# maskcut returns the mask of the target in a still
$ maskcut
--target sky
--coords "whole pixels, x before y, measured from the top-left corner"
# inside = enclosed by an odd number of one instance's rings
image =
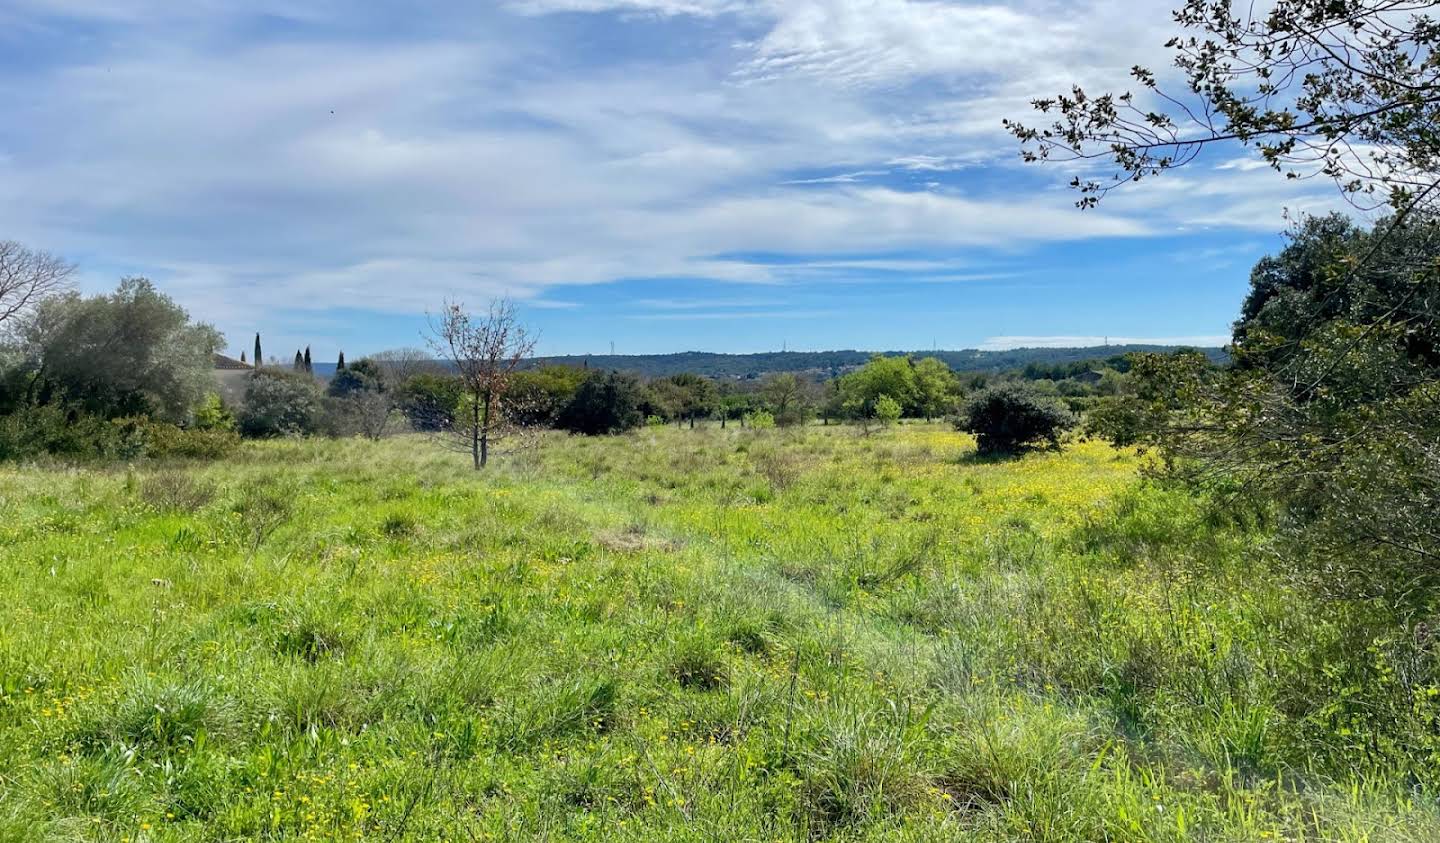
[[[1030,117],[1029,100],[1081,85],[1123,91],[1132,64],[1166,68],[1171,0],[1019,0],[1007,4],[916,0],[510,0],[340,3],[336,0],[0,0],[0,237],[63,255],[79,265],[82,289],[103,292],[125,275],[146,275],[199,319],[220,327],[235,355],[261,331],[268,353],[284,357],[309,344],[318,360],[424,343],[428,316],[449,299],[480,309],[494,296],[510,296],[546,354],[772,350],[980,348],[1142,341],[1222,344],[1256,259],[1280,246],[1287,216],[1337,207],[1333,185],[1285,180],[1238,147],[1214,150],[1189,167],[1111,194],[1097,210],[1076,210],[1066,167],[1025,165],[1000,120]]]

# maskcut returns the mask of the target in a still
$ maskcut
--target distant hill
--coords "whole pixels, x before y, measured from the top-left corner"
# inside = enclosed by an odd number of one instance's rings
[[[776,372],[809,372],[830,376],[840,375],[862,365],[877,353],[890,357],[937,357],[957,372],[1010,372],[1033,364],[1047,366],[1107,359],[1132,352],[1174,352],[1185,346],[1085,346],[1072,349],[1010,349],[1003,352],[984,352],[978,349],[963,349],[958,352],[859,352],[849,349],[838,352],[763,352],[752,354],[723,354],[707,352],[683,352],[671,354],[567,354],[555,357],[536,357],[526,362],[526,366],[587,366],[591,369],[612,369],[652,378],[663,378],[683,372],[692,372],[712,378],[748,379]],[[336,372],[336,364],[316,362],[314,374],[328,380]],[[1227,359],[1223,349],[1198,349],[1217,363]]]
[[[649,355],[573,355],[533,358],[525,366],[562,365],[628,372],[648,377],[662,377],[685,372],[721,379],[750,379],[777,372],[806,372],[835,377],[860,366],[878,352],[852,350],[814,352],[770,352],[743,354],[696,352]],[[1103,360],[1137,351],[1164,352],[1179,350],[1180,346],[1140,345],[1113,345],[1069,348],[1021,348],[1001,351],[969,350],[930,351],[888,351],[879,353],[889,356],[937,357],[958,372],[980,372],[993,373],[1022,369],[1031,364],[1051,365]],[[317,376],[327,379],[334,375],[335,364],[316,362],[313,368]],[[1217,362],[1227,359],[1224,350],[1217,348],[1198,349]]]
[[[689,372],[716,378],[753,378],[776,372],[809,372],[837,375],[861,366],[877,352],[855,350],[816,352],[771,352],[747,354],[730,354],[695,352],[654,355],[577,355],[537,358],[531,365],[556,364],[618,370],[653,377]],[[1052,365],[1104,359],[1138,351],[1160,352],[1173,351],[1180,347],[1150,345],[1116,345],[1072,348],[1023,348],[1000,351],[970,350],[932,351],[893,351],[879,352],[887,356],[937,357],[959,372],[999,372],[1020,369],[1032,364]],[[1218,348],[1199,349],[1218,362],[1227,359],[1224,351]]]

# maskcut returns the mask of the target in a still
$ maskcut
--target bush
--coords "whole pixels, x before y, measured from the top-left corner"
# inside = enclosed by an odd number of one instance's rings
[[[968,401],[955,422],[956,429],[974,434],[977,438],[979,451],[983,454],[1013,454],[1037,446],[1058,448],[1060,435],[1075,425],[1076,420],[1070,412],[1052,400],[1040,396],[1026,386],[1018,383],[1004,383],[981,390]]]
[[[418,431],[434,432],[448,429],[453,425],[456,409],[460,402],[462,389],[458,377],[429,373],[422,373],[409,378],[397,389],[396,404],[405,415],[412,428]]]
[[[139,497],[147,504],[163,512],[193,512],[209,504],[214,499],[215,489],[213,484],[203,482],[182,471],[165,470],[144,478],[139,489]]]
[[[144,456],[156,459],[179,459],[212,460],[220,459],[232,453],[239,446],[239,436],[231,430],[214,430],[184,429],[161,423],[147,422],[141,428],[144,438],[141,448]]]
[[[614,434],[639,427],[644,419],[640,409],[643,396],[643,386],[632,376],[612,372],[593,374],[584,381],[562,413],[559,422],[560,427],[571,432],[589,435]]]
[[[331,397],[341,398],[364,392],[377,392],[383,390],[383,377],[378,365],[367,359],[362,359],[343,369],[338,370],[328,383],[327,394]]]
[[[27,406],[0,418],[0,460],[22,460],[45,456],[84,460],[131,460],[143,458],[218,459],[231,453],[238,443],[238,437],[230,431],[182,429],[170,424],[141,417],[107,420],[66,405]]]
[[[235,417],[223,403],[219,395],[208,392],[194,412],[194,429],[205,431],[234,431],[236,423]]]
[[[78,458],[98,458],[106,456],[117,449],[119,431],[104,420],[64,405],[52,404],[40,406],[25,406],[0,418],[0,459],[9,461],[30,459],[44,455]]]
[[[317,385],[309,375],[291,373],[274,369],[259,369],[252,374],[246,389],[243,408],[238,419],[240,432],[245,436],[256,438],[309,434],[317,429],[321,416],[321,398]]]
[[[901,405],[887,395],[881,395],[875,402],[875,416],[881,425],[887,427],[892,426],[899,421],[902,411]]]
[[[759,410],[745,414],[742,418],[744,426],[758,430],[764,430],[773,429],[776,425],[776,421],[774,417],[770,412],[763,410]]]
[[[553,365],[515,373],[506,394],[506,415],[511,422],[524,426],[553,426],[586,378],[586,371],[575,367]]]

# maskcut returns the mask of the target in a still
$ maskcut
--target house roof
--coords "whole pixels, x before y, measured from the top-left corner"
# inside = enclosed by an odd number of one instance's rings
[[[247,370],[252,368],[249,364],[218,353],[214,355],[214,368],[217,370]]]

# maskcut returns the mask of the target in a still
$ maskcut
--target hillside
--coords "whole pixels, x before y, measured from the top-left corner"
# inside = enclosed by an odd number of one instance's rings
[[[837,374],[862,365],[876,353],[893,356],[937,357],[958,372],[997,372],[1023,368],[1031,364],[1058,364],[1102,359],[1139,351],[1174,351],[1177,347],[1149,345],[1116,345],[1066,348],[1024,348],[996,351],[972,349],[925,351],[875,351],[845,350],[810,352],[795,351],[736,354],[696,352],[650,355],[575,355],[537,358],[537,363],[569,365],[625,371],[652,377],[688,372],[716,378],[750,378],[776,372],[819,372]],[[1224,360],[1224,351],[1217,348],[1202,349],[1215,360]]]
[[[740,354],[713,353],[696,351],[649,355],[571,355],[540,357],[530,361],[528,365],[563,365],[629,372],[650,377],[661,377],[686,372],[717,378],[752,378],[775,372],[817,372],[837,374],[862,365],[877,352],[854,350],[810,352],[793,351]],[[937,357],[958,372],[999,372],[1020,369],[1032,364],[1052,365],[1104,359],[1138,351],[1161,352],[1178,350],[1176,346],[1142,345],[1115,345],[1065,348],[1023,348],[999,351],[971,349],[932,351],[892,351],[878,352],[888,356],[913,355],[917,357]],[[334,374],[334,363],[314,364],[316,375],[327,378]],[[1217,362],[1225,359],[1224,350],[1217,348],[1200,349]]]

